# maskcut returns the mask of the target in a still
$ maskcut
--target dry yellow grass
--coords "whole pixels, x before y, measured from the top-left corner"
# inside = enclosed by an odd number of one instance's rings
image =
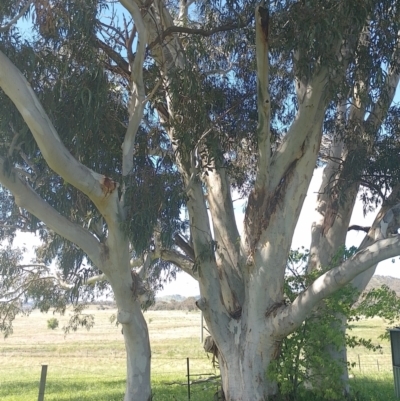
[[[73,383],[80,378],[87,383],[97,383],[109,380],[118,381],[117,387],[123,392],[125,373],[125,350],[121,328],[110,322],[110,316],[117,311],[110,309],[102,310],[94,306],[86,312],[95,314],[95,326],[89,331],[83,329],[65,336],[62,329],[69,317],[69,312],[64,316],[55,316],[60,322],[59,328],[53,330],[47,329],[47,320],[52,317],[52,313],[44,314],[34,310],[29,317],[17,317],[14,326],[14,334],[8,338],[0,340],[0,382],[9,383],[17,381],[22,383],[40,379],[40,364],[48,364],[48,381],[61,381]],[[200,329],[200,313],[180,311],[149,311],[144,314],[149,328],[152,350],[152,374],[153,382],[186,381],[186,357],[190,358],[191,373],[210,373],[215,372],[199,341]],[[354,374],[367,373],[378,374],[391,369],[390,347],[387,341],[378,340],[378,336],[385,331],[386,325],[380,318],[357,321],[352,333],[369,338],[383,347],[380,352],[374,353],[362,347],[348,350],[349,360],[356,363]],[[361,362],[361,371],[357,363]]]
[[[110,322],[110,316],[117,311],[112,309],[100,310],[96,307],[92,307],[85,313],[93,313],[95,317],[95,326],[89,331],[82,329],[64,336],[62,328],[68,320],[68,312],[63,316],[55,316],[60,322],[59,328],[53,330],[47,329],[47,320],[52,317],[52,313],[44,314],[34,310],[28,317],[18,317],[14,324],[14,334],[8,338],[0,340],[0,379],[9,380],[16,376],[21,376],[29,380],[32,376],[39,377],[41,364],[48,364],[50,374],[65,378],[76,376],[80,371],[86,375],[125,378],[125,350],[121,328]],[[182,376],[182,381],[186,372],[186,357],[191,358],[191,370],[198,373],[213,372],[212,364],[204,352],[200,343],[200,313],[196,312],[172,311],[147,311],[145,315],[149,329],[152,348],[152,376],[173,377]]]

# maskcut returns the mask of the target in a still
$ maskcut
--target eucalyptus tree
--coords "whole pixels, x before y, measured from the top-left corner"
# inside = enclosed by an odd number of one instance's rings
[[[400,253],[398,233],[399,206],[384,207],[365,246],[351,258],[339,261],[312,283],[290,303],[285,302],[284,273],[294,230],[316,163],[326,163],[324,190],[319,201],[326,228],[342,219],[337,213],[343,199],[354,199],[360,184],[377,187],[380,172],[393,154],[397,156],[397,141],[380,128],[397,87],[398,61],[398,8],[396,2],[328,2],[314,1],[300,2],[282,1],[259,4],[246,2],[143,3],[125,0],[122,3],[147,35],[148,49],[159,75],[160,88],[154,102],[161,128],[167,133],[175,152],[176,165],[183,179],[187,196],[186,204],[190,226],[190,239],[179,243],[184,255],[174,262],[188,272],[188,261],[194,263],[190,274],[199,281],[201,298],[198,302],[217,347],[224,391],[228,400],[264,400],[277,394],[279,385],[267,377],[268,366],[279,354],[282,339],[296,329],[322,300],[380,261]],[[232,190],[235,186],[247,198],[243,232],[239,233],[234,217]],[[319,260],[315,247],[324,251],[327,230],[317,234],[315,227],[310,269],[329,266],[333,253],[325,261]],[[334,162],[339,172],[346,169],[355,176],[337,181],[330,171]],[[324,196],[337,202],[330,214],[323,210]],[[396,174],[391,169],[392,180],[384,181],[388,193],[396,186]],[[356,190],[347,194],[346,185],[355,185]],[[335,253],[343,239],[333,246]],[[352,149],[347,165],[343,162]],[[334,153],[337,147],[345,153]]]
[[[354,152],[346,169],[365,173],[354,181],[365,182],[368,167],[380,159],[385,140],[367,142],[369,130],[352,128],[353,117],[346,118],[360,109],[359,100],[365,102],[365,116],[373,115],[372,103],[387,110],[398,67],[397,3],[393,1],[278,1],[272,2],[156,1],[120,0],[125,12],[112,2],[108,4],[113,13],[106,14],[103,8],[108,2],[58,1],[34,1],[32,10],[41,39],[34,49],[39,58],[20,60],[24,48],[9,31],[12,21],[24,11],[7,3],[0,55],[0,86],[25,121],[5,137],[0,182],[13,193],[17,206],[30,212],[54,232],[75,244],[107,278],[115,293],[128,353],[128,382],[126,399],[148,399],[149,348],[147,330],[142,316],[129,266],[130,248],[145,249],[156,224],[163,235],[154,237],[151,257],[173,263],[199,281],[201,298],[198,302],[217,347],[225,396],[229,400],[266,400],[278,394],[278,384],[267,376],[268,366],[278,357],[282,339],[299,327],[319,302],[380,261],[400,254],[397,207],[389,209],[375,226],[374,236],[364,249],[326,271],[290,303],[285,302],[284,273],[295,228],[316,163],[326,163],[327,172],[338,155],[331,156],[339,140],[353,150],[366,141],[370,164],[360,165]],[[172,203],[149,206],[137,196],[151,192],[146,184],[163,187]],[[243,230],[240,234],[234,215],[233,192],[247,198]],[[174,218],[184,201],[190,229],[180,228]],[[53,193],[63,194],[76,206],[66,214]],[[63,97],[78,75],[89,72],[89,81],[77,81],[75,95]],[[91,84],[99,79],[105,81],[103,98]],[[173,186],[183,184],[184,196],[173,199]],[[363,66],[367,66],[372,82],[363,84]],[[341,111],[335,125],[328,124],[338,105]],[[322,265],[315,251],[309,269]],[[173,232],[174,248],[162,242]],[[42,181],[35,179],[43,171],[52,178]],[[335,185],[328,195],[346,191]],[[162,163],[158,175],[153,172],[155,162]],[[104,129],[111,134],[93,138]],[[139,229],[147,228],[144,242]],[[105,106],[96,108],[99,100],[105,99]],[[336,222],[337,212],[326,215]],[[89,202],[82,210],[77,207],[83,202]],[[139,158],[142,148],[148,157]],[[397,126],[394,112],[392,128]],[[395,152],[395,145],[385,147]],[[70,107],[64,114],[64,103]]]
[[[163,261],[153,261],[152,246],[154,230],[160,243],[165,244],[175,229],[182,202],[181,180],[174,169],[163,135],[152,127],[151,111],[144,96],[143,75],[144,52],[138,51],[137,58],[130,54],[122,69],[111,63],[104,49],[111,50],[101,39],[107,35],[108,18],[114,17],[106,1],[16,1],[0,2],[0,117],[1,149],[0,153],[1,213],[1,238],[12,239],[18,230],[37,232],[42,241],[33,264],[22,263],[20,251],[5,247],[2,251],[0,274],[0,328],[7,336],[12,330],[12,319],[20,312],[23,299],[33,300],[43,311],[53,307],[62,312],[68,303],[90,299],[111,288],[118,307],[117,319],[122,325],[127,354],[127,380],[125,400],[147,400],[151,398],[150,377],[150,346],[147,328],[141,309],[153,294],[151,286],[160,270],[168,266]],[[79,324],[89,327],[93,323],[78,305],[69,329]],[[127,21],[123,41],[134,41],[136,29]],[[162,157],[152,157],[154,148],[164,153]],[[114,42],[114,53],[120,48],[118,42]],[[140,47],[144,45],[140,32]]]
[[[309,272],[329,266],[340,248],[344,247],[348,230],[363,230],[366,234],[358,249],[361,251],[382,237],[381,227],[385,224],[388,211],[394,207],[393,212],[398,213],[396,206],[400,200],[399,166],[397,162],[400,150],[399,133],[399,106],[394,100],[400,77],[400,60],[398,7],[389,2],[376,5],[376,12],[386,15],[386,21],[373,18],[367,20],[361,32],[354,54],[354,59],[347,73],[347,96],[337,96],[330,109],[325,120],[327,146],[323,147],[320,155],[325,164],[322,181],[316,206],[317,218],[312,225],[311,255],[308,267]],[[379,211],[371,227],[359,225],[350,225],[350,219],[358,196],[363,200],[364,214],[374,210]],[[352,280],[351,285],[360,293],[364,290],[375,271],[377,265],[375,264]],[[336,349],[328,346],[329,353],[342,365],[344,384],[346,391],[348,378],[346,348]],[[339,326],[344,337],[346,317],[337,315],[338,320],[334,325]],[[390,38],[387,42],[383,42],[383,38]]]

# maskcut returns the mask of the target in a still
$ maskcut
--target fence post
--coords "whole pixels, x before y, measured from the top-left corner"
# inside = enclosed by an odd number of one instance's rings
[[[358,354],[358,358],[359,368],[360,373],[361,371],[360,357],[360,354]]]
[[[188,393],[188,401],[190,401],[191,396],[190,391],[190,375],[189,362],[189,358],[187,358],[187,377]]]
[[[44,401],[45,387],[46,383],[47,369],[48,365],[42,365],[40,383],[39,390],[38,401]]]

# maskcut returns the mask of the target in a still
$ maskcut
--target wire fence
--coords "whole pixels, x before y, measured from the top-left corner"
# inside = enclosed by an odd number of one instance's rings
[[[358,352],[353,350],[348,353],[348,360],[352,365],[352,369],[365,372],[372,371],[392,371],[392,360],[390,347],[381,347],[377,352],[368,354],[362,352]],[[21,356],[26,355],[26,357],[43,359],[48,357],[64,359],[69,358],[74,358],[99,359],[99,348],[93,350],[89,349],[85,350],[80,349],[75,351],[55,351],[51,350],[47,347],[43,347],[31,348],[29,350],[17,349],[0,349],[0,358],[5,357]],[[122,349],[111,349],[107,348],[101,351],[101,358],[112,359],[120,359],[124,360],[126,357],[126,352]],[[186,360],[185,358],[152,356],[152,368],[160,368],[174,361]],[[199,360],[206,361],[206,357],[195,357],[191,356],[189,360],[194,361]]]
[[[357,373],[367,373],[392,372],[392,362],[391,349],[389,345],[384,347],[380,347],[376,352],[372,353],[364,353],[359,350],[353,349],[348,352],[348,361],[351,365],[352,372]]]
[[[10,354],[7,350],[6,352],[0,352],[0,398],[1,400],[2,389],[10,394],[18,392],[23,400],[28,399],[23,393],[25,389],[30,394],[35,394],[35,398],[40,401],[57,399],[55,393],[66,395],[72,400],[90,400],[94,398],[104,400],[95,395],[94,388],[102,385],[110,388],[110,398],[103,398],[109,400],[120,400],[125,389],[126,376],[122,375],[103,372],[93,372],[77,367],[69,367],[62,363],[62,359],[57,363],[42,364],[38,363],[31,363],[24,365],[13,365],[8,367],[1,364],[1,355]],[[165,394],[174,394],[174,398],[167,399],[198,401],[211,400],[220,388],[220,379],[217,372],[212,369],[207,371],[198,367],[196,362],[201,358],[155,358],[152,362],[152,387],[155,392],[153,399],[161,401],[165,399]],[[82,357],[91,358],[90,352],[80,353]],[[10,376],[10,372],[19,372]],[[118,353],[115,357],[123,357]]]
[[[35,399],[39,391],[42,361],[49,357],[46,388],[49,392],[61,391],[81,394],[81,398],[69,398],[87,400],[92,399],[93,393],[93,387],[101,383],[106,383],[113,388],[114,393],[119,392],[118,398],[103,398],[109,400],[120,399],[124,391],[126,378],[124,374],[114,374],[110,371],[88,370],[85,366],[92,365],[96,367],[96,362],[99,358],[99,350],[78,350],[66,353],[50,351],[39,346],[30,350],[0,349],[0,388],[8,385],[11,390],[16,388],[15,382],[22,392],[25,387],[36,393]],[[173,394],[179,393],[179,397],[170,399],[197,401],[210,400],[217,394],[220,386],[219,372],[211,367],[210,361],[203,357],[183,358],[152,356],[152,385],[156,393],[154,400],[160,400],[167,399],[162,395],[170,389]],[[373,375],[374,379],[384,378],[393,371],[390,347],[385,347],[374,353],[364,353],[353,350],[349,351],[348,359],[351,365],[351,374],[355,376]],[[118,366],[126,356],[125,351],[120,349],[110,350],[104,350],[103,359],[115,358]],[[13,355],[26,356],[27,364],[13,365],[9,367],[1,362],[2,357],[12,360]],[[71,358],[78,358],[82,365],[71,365]],[[46,398],[46,391],[43,400],[58,398]]]

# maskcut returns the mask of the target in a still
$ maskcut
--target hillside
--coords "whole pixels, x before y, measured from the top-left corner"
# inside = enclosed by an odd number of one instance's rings
[[[400,296],[400,279],[388,276],[386,276],[374,275],[371,280],[367,286],[366,291],[370,290],[374,288],[380,287],[383,285],[385,285],[396,292],[397,296]]]

